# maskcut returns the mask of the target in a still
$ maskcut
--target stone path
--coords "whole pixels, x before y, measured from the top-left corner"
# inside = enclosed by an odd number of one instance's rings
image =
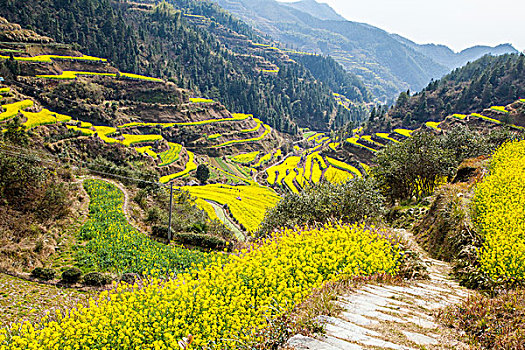
[[[327,350],[392,349],[469,349],[467,345],[458,340],[458,335],[436,323],[434,316],[435,311],[451,304],[458,303],[472,293],[449,278],[450,266],[446,263],[429,258],[416,245],[413,248],[420,251],[429,272],[430,280],[411,281],[403,285],[364,285],[353,293],[340,296],[336,302],[342,310],[338,317],[320,316],[317,321],[324,326],[325,334],[312,337],[296,335],[287,342],[287,348],[300,350],[304,349]],[[401,233],[413,242],[408,232],[402,231]]]

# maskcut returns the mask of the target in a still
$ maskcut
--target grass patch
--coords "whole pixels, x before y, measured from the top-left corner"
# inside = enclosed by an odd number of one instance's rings
[[[525,289],[517,289],[519,290],[507,291],[493,298],[485,296],[472,296],[465,300],[459,305],[447,308],[440,316],[443,322],[450,327],[454,327],[466,333],[469,339],[477,345],[484,349],[522,349],[525,342],[525,295]]]

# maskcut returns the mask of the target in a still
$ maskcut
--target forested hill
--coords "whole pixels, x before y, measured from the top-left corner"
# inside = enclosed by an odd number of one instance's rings
[[[366,24],[342,20],[329,20],[321,19],[299,3],[292,7],[273,0],[217,0],[220,5],[263,32],[301,51],[320,52],[333,57],[349,71],[357,75],[364,81],[375,96],[381,100],[392,98],[402,90],[423,88],[431,79],[440,77],[448,72],[448,68],[435,62],[426,56],[404,45],[381,29]]]
[[[388,112],[391,118],[403,120],[403,125],[408,127],[430,120],[438,121],[453,113],[461,113],[466,114],[482,110],[488,106],[505,106],[525,96],[525,54],[508,54],[501,56],[485,56],[480,59],[455,70],[440,80],[432,82],[421,92],[411,96],[406,93],[401,93],[394,108]]]
[[[256,35],[246,24],[234,18],[215,4],[206,1],[182,0],[160,4],[102,0],[30,0],[24,1],[0,0],[0,16],[61,42],[72,44],[87,54],[107,58],[123,72],[140,71],[147,75],[169,80],[202,96],[219,100],[230,110],[253,114],[280,131],[295,133],[298,127],[309,127],[321,130],[339,126],[351,121],[357,121],[364,116],[362,108],[346,108],[337,103],[329,87],[336,88],[333,82],[321,83],[301,64],[294,61],[284,52],[266,45],[256,45],[264,40]],[[351,76],[344,81],[357,85],[344,89],[355,93],[350,99],[358,103],[366,102],[370,99],[366,88]],[[312,58],[322,61],[322,57]]]
[[[436,79],[470,60],[474,60],[488,53],[500,54],[505,53],[516,53],[515,49],[509,45],[495,48],[483,47],[475,47],[458,54],[441,45],[435,50],[433,45],[418,45],[405,38],[391,34],[379,28],[363,23],[348,21],[343,18],[327,5],[311,0],[297,1],[292,5],[274,0],[215,0],[222,6],[263,32],[301,51],[319,52],[331,56],[349,71],[357,75],[365,82],[376,98],[385,101],[396,96],[400,91],[409,89],[417,91],[425,87],[432,78]]]

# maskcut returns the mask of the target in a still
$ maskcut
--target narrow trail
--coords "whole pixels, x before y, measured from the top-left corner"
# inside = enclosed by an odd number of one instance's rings
[[[410,281],[403,285],[371,284],[362,286],[354,292],[340,296],[336,302],[343,310],[337,317],[321,316],[317,320],[324,326],[325,334],[312,337],[296,335],[288,341],[287,348],[298,349],[332,350],[389,349],[467,349],[470,347],[459,340],[459,335],[437,323],[434,316],[436,310],[458,303],[473,293],[462,287],[448,276],[451,268],[448,263],[433,259],[417,245],[409,232],[404,230],[396,230],[411,243],[411,248],[420,252],[423,261],[427,267],[431,279]]]

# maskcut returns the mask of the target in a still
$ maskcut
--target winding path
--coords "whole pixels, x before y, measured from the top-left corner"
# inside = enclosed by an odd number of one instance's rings
[[[288,341],[287,348],[296,349],[334,350],[387,349],[468,349],[470,348],[459,340],[459,335],[437,323],[434,316],[436,311],[450,305],[458,303],[472,293],[448,277],[451,269],[449,264],[429,257],[414,241],[410,233],[404,230],[396,230],[410,241],[414,249],[419,251],[428,270],[430,279],[411,281],[403,285],[371,284],[362,286],[355,292],[340,296],[336,302],[342,310],[338,317],[321,316],[316,319],[324,328],[325,334],[314,337],[296,335]]]

